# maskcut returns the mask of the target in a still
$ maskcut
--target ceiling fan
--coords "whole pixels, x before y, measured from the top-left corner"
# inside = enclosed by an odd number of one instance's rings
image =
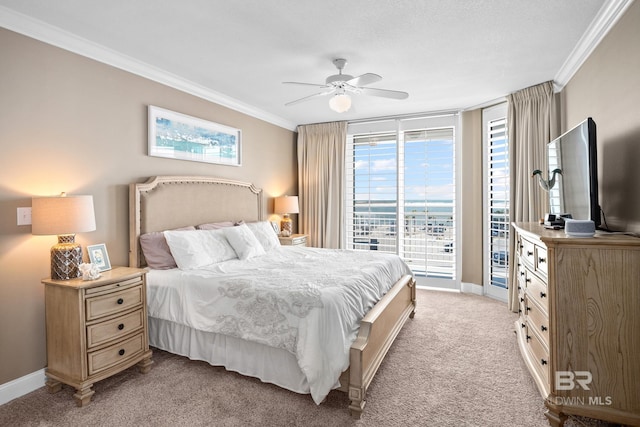
[[[370,73],[366,73],[356,77],[347,74],[343,74],[342,72],[347,63],[347,59],[339,58],[332,61],[338,70],[338,74],[332,75],[326,78],[325,84],[320,84],[296,82],[282,82],[285,84],[291,84],[316,87],[324,90],[318,93],[289,102],[284,105],[288,106],[293,105],[315,98],[334,94],[328,103],[333,110],[341,113],[347,111],[351,106],[351,99],[348,94],[349,92],[359,94],[389,98],[394,99],[405,99],[409,96],[407,92],[365,87],[382,79],[380,75]]]

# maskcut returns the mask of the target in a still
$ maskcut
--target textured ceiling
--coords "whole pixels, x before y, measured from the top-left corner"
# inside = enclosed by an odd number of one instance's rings
[[[292,0],[288,1],[230,0],[113,0],[106,2],[79,0],[0,0],[1,26],[29,28],[22,33],[38,33],[33,29],[43,24],[48,35],[63,30],[62,35],[82,38],[79,42],[111,54],[124,55],[171,77],[227,100],[229,104],[263,113],[267,120],[289,127],[300,124],[470,108],[500,98],[514,91],[555,78],[598,14],[614,0],[379,0]],[[339,56],[349,60],[344,72],[355,76],[369,72],[379,74],[384,78],[370,87],[410,92],[407,100],[395,100],[354,95],[352,110],[341,114],[330,111],[327,96],[287,107],[284,103],[318,92],[312,87],[282,85],[283,81],[322,83],[327,76],[337,73],[331,61]]]

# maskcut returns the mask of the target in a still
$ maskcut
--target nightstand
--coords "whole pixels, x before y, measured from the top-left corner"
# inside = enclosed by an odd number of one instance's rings
[[[44,279],[46,320],[47,352],[46,384],[50,393],[58,392],[64,383],[77,389],[74,397],[78,406],[84,406],[89,403],[94,392],[92,388],[93,384],[137,364],[142,374],[150,371],[152,352],[149,348],[148,337],[146,298],[146,270],[137,268],[117,267],[111,270],[102,272],[101,277],[95,280],[85,281],[81,279],[61,280]]]
[[[279,240],[281,245],[298,246],[307,246],[307,241],[308,235],[302,234],[293,234],[287,237],[279,236]]]

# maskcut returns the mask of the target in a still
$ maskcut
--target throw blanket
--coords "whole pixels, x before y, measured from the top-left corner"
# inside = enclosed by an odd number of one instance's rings
[[[261,256],[242,261],[237,259],[215,264],[204,269],[179,272],[179,283],[172,283],[170,287],[155,287],[152,280],[148,290],[149,316],[182,324],[198,330],[223,334],[287,350],[294,354],[310,386],[310,394],[318,405],[336,384],[340,375],[349,365],[349,349],[356,337],[361,319],[402,275],[411,274],[410,269],[398,256],[380,253],[296,247],[281,247]]]

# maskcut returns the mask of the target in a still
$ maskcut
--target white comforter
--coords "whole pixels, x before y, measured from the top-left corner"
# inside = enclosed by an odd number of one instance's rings
[[[362,252],[296,247],[280,247],[264,255],[246,260],[231,260],[197,270],[150,271],[148,278],[148,304],[149,316],[182,324],[198,330],[219,333],[284,349],[294,354],[308,382],[312,398],[318,405],[336,384],[340,375],[349,365],[349,349],[357,334],[360,320],[403,274],[412,274],[407,265],[397,256],[373,252]]]

